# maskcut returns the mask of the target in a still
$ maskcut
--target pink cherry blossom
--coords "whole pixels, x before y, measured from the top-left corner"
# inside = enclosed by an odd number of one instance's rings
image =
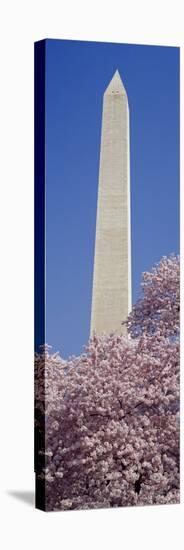
[[[179,328],[178,315],[178,259],[174,257],[162,259],[159,265],[149,274],[144,274],[143,297],[128,319],[128,327],[131,338],[114,334],[91,337],[83,355],[64,360],[57,354],[52,354],[49,346],[43,346],[39,353],[35,354],[35,414],[37,491],[44,489],[45,510],[64,510],[154,504],[175,503],[179,502],[179,342],[177,337]],[[162,322],[167,310],[172,313],[167,321]],[[139,336],[135,338],[136,326],[140,327]],[[165,287],[168,273],[168,289]],[[143,322],[141,326],[141,310]],[[149,310],[151,315],[149,322]]]

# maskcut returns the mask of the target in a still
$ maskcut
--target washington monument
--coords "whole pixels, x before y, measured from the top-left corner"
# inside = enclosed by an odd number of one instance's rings
[[[130,155],[129,132],[129,111],[127,95],[123,83],[117,70],[104,93],[101,138],[98,196],[96,230],[94,268],[91,319],[91,337],[95,331],[97,334],[115,332],[120,334],[127,331],[122,325],[131,309],[131,231],[130,208]]]

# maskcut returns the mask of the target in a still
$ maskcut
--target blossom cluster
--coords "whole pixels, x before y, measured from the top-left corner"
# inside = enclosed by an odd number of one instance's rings
[[[44,485],[46,510],[61,510],[125,506],[149,504],[179,503],[179,342],[177,338],[171,338],[171,322],[169,336],[159,329],[152,334],[145,330],[138,338],[129,338],[114,333],[91,338],[84,352],[81,356],[64,360],[57,354],[52,354],[48,346],[44,346],[35,356],[35,428],[37,445],[36,452],[36,471],[40,486]],[[173,325],[175,334],[175,315]]]
[[[180,270],[179,257],[173,254],[168,257],[163,257],[159,263],[155,265],[151,272],[143,272],[141,285],[142,289],[142,296],[133,307],[132,310],[125,323],[129,333],[134,338],[139,336],[143,333],[154,335],[155,331],[158,331],[165,336],[178,336],[179,332],[180,310],[180,286],[179,282],[180,276]]]

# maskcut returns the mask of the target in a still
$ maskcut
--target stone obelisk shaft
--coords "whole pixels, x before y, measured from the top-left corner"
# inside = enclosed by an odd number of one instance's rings
[[[114,332],[121,333],[127,332],[122,324],[131,309],[131,238],[130,215],[130,156],[129,133],[129,111],[127,94],[117,70],[104,94],[103,107],[99,178],[95,250],[91,322],[91,337],[95,331],[97,334]]]

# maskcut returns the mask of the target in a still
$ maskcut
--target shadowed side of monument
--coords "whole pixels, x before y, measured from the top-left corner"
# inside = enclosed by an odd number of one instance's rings
[[[126,333],[126,328],[121,326],[131,309],[131,233],[130,210],[130,155],[129,132],[129,109],[127,95],[118,71],[116,71],[104,94],[101,139],[98,197],[97,212],[95,249],[91,319],[91,335],[111,332]]]

